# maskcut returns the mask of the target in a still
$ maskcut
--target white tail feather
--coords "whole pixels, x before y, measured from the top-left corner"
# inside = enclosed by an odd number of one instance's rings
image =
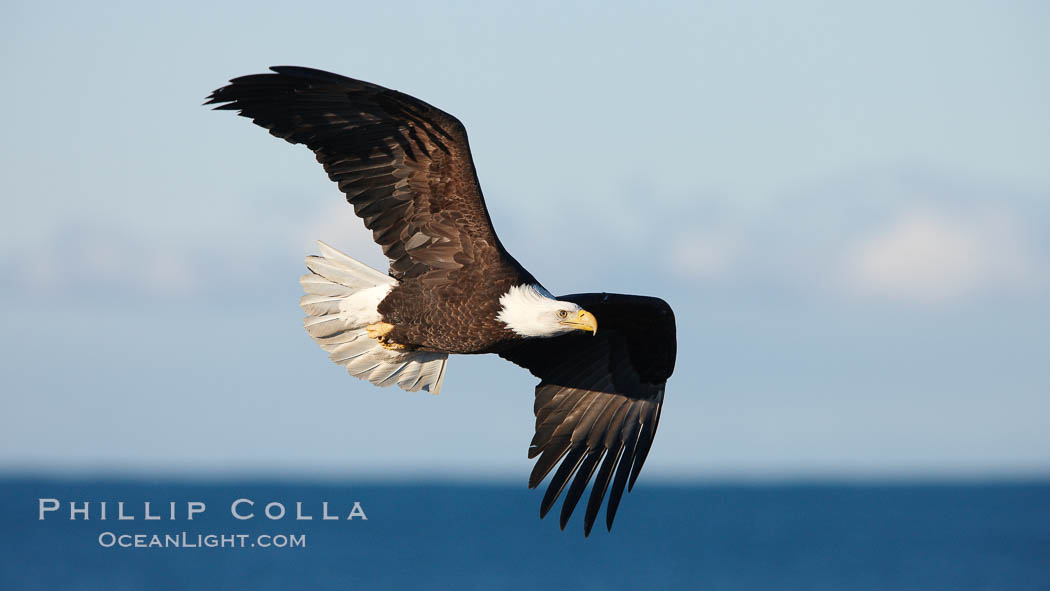
[[[443,381],[448,354],[389,350],[367,335],[366,326],[382,321],[377,306],[396,284],[396,280],[355,260],[322,242],[318,242],[321,255],[306,257],[306,264],[311,273],[301,277],[300,282],[306,294],[300,298],[300,305],[306,314],[304,326],[309,334],[329,355],[333,362],[346,367],[349,374],[383,387],[396,384],[407,391],[425,390],[438,395]]]

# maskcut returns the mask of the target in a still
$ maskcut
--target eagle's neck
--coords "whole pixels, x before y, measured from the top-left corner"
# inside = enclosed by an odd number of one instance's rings
[[[516,334],[525,337],[546,337],[564,333],[564,329],[549,321],[562,303],[539,284],[524,284],[511,287],[499,300],[501,308],[496,317]]]

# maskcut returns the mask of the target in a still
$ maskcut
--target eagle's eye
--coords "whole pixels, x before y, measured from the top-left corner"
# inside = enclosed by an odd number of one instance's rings
[[[558,317],[563,319],[567,317],[569,313],[565,310],[559,310],[558,313]]]

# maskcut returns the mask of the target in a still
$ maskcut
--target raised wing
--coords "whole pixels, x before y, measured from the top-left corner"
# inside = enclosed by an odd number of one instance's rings
[[[598,335],[570,334],[550,339],[532,339],[500,355],[526,368],[541,379],[535,391],[536,432],[529,449],[529,458],[540,456],[530,476],[529,487],[536,488],[560,460],[561,464],[551,480],[541,504],[541,519],[550,510],[568,484],[559,522],[563,530],[592,476],[594,480],[584,518],[585,535],[589,535],[607,489],[609,493],[606,517],[606,527],[610,529],[624,490],[631,490],[650,450],[662,407],[666,380],[673,371],[676,354],[675,324],[672,309],[659,298],[612,294],[582,294],[558,297],[576,303],[596,315],[599,326]]]
[[[422,101],[393,90],[327,72],[300,67],[277,66],[269,73],[239,77],[212,93],[205,104],[218,104],[217,109],[236,110],[277,137],[309,147],[345,196],[390,260],[390,275],[399,280],[424,276],[431,285],[451,280],[448,273],[486,258],[503,263],[505,254],[492,227],[472,161],[465,129],[456,118]]]

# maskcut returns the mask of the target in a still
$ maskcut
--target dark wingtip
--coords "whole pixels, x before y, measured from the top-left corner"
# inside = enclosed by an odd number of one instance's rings
[[[552,505],[541,504],[540,511],[540,519],[543,519],[549,511]]]
[[[202,106],[212,105],[217,103],[221,100],[217,97],[222,89],[221,88],[212,91],[206,98],[205,102],[202,103]]]
[[[229,84],[214,90],[207,96],[205,101],[201,106],[215,105],[211,110],[234,110],[240,108],[236,106],[236,98],[229,98],[234,80]]]
[[[552,494],[555,490],[549,485],[544,498],[541,503],[540,515],[541,519],[546,516],[556,503],[558,496],[560,496],[560,489],[556,490],[559,494],[556,496]]]

